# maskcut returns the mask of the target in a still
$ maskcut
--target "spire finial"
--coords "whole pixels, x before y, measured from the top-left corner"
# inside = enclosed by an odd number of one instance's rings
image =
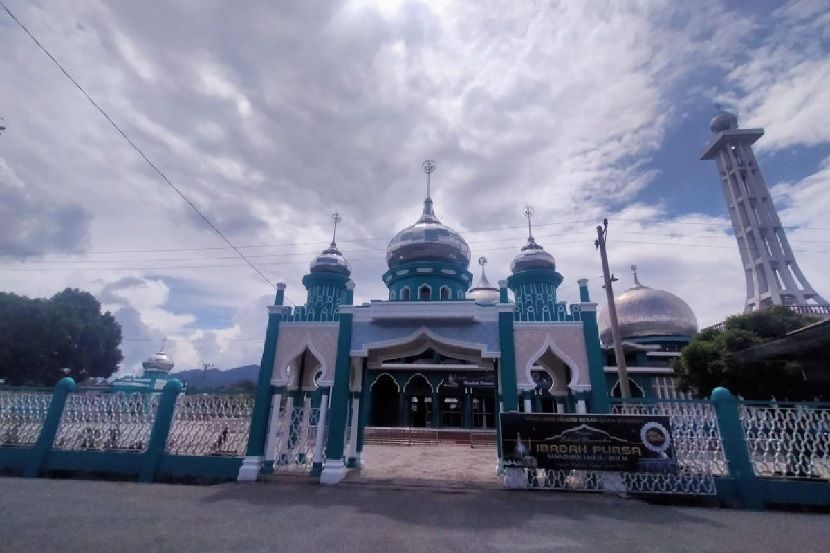
[[[426,174],[427,178],[427,191],[426,198],[429,199],[431,198],[430,191],[430,179],[431,173],[435,171],[436,165],[433,160],[425,160],[422,164],[422,171]]]
[[[159,352],[162,353],[164,352],[164,348],[166,347],[167,337],[164,337],[162,341],[162,344],[160,349]]]
[[[337,224],[342,221],[342,218],[338,212],[336,212],[331,215],[331,219],[333,223],[333,234],[331,243],[331,247],[334,248],[336,247],[336,234]]]
[[[432,202],[430,194],[430,174],[436,170],[436,163],[432,160],[425,160],[422,164],[422,171],[427,175],[427,195],[424,201],[424,205],[422,215],[418,222],[439,222],[435,216],[432,206]]]
[[[721,103],[720,102],[716,102],[715,101],[714,106],[718,113],[719,112],[723,111],[723,107]]]
[[[478,263],[481,267],[482,272],[482,276],[486,278],[485,267],[485,266],[488,262],[488,259],[484,256],[482,256],[478,258]]]
[[[527,217],[528,223],[528,236],[529,240],[533,240],[532,231],[532,227],[531,222],[532,216],[535,212],[535,208],[531,205],[526,205],[523,210],[523,214]]]
[[[632,264],[630,267],[633,273],[634,281],[636,286],[642,286],[638,278],[638,268],[636,264]]]

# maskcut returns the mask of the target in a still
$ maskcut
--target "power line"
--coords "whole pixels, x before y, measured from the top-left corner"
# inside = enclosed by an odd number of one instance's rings
[[[162,180],[176,192],[199,217],[263,279],[271,288],[275,288],[274,283],[247,258],[199,209],[166,175],[157,165],[152,162],[144,152],[109,115],[87,92],[79,83],[29,30],[10,10],[2,0],[0,0],[0,5],[13,20],[49,58],[64,75],[105,118],[110,124],[157,174]]]

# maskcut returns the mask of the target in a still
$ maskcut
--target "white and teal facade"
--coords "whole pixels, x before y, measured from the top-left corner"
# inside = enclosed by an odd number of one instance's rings
[[[468,245],[460,234],[440,222],[434,212],[431,198],[426,197],[420,219],[394,236],[387,249],[387,271],[381,276],[388,289],[388,298],[354,306],[350,266],[334,243],[315,258],[303,281],[308,293],[306,305],[292,309],[284,305],[285,284],[279,284],[274,304],[269,307],[269,318],[248,448],[239,479],[255,479],[261,471],[268,472],[274,460],[280,418],[300,405],[325,412],[328,426],[325,458],[315,458],[314,468],[325,484],[340,481],[349,468],[361,465],[364,430],[371,426],[397,426],[497,430],[499,411],[606,412],[609,405],[596,314],[596,304],[590,300],[586,280],[580,280],[580,301],[569,305],[558,300],[556,290],[563,280],[551,255],[530,236],[512,263],[509,277],[493,287],[484,274],[474,286]]]

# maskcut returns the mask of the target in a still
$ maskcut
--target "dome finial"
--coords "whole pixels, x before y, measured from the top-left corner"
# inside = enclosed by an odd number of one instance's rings
[[[638,267],[636,264],[632,264],[630,267],[633,273],[634,280],[635,286],[642,286],[638,278]]]
[[[336,234],[337,224],[342,221],[342,218],[338,212],[336,212],[331,215],[331,219],[333,223],[333,234],[330,248],[336,248]]]
[[[436,167],[436,163],[432,160],[425,160],[422,164],[422,171],[426,174],[427,192],[424,204],[422,215],[418,222],[439,222],[433,211],[430,186],[431,188],[431,173],[435,171]]]
[[[478,263],[481,267],[482,275],[482,279],[486,280],[486,278],[485,265],[488,263],[488,259],[484,256],[482,256],[478,258]]]

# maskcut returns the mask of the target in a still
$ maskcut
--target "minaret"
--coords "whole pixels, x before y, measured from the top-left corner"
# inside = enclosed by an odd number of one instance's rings
[[[827,301],[816,293],[798,266],[751,146],[764,134],[763,129],[739,129],[736,115],[721,110],[711,121],[710,128],[714,136],[701,155],[701,159],[717,161],[723,189],[745,273],[747,294],[744,313],[775,305],[795,306],[828,305]]]
[[[339,250],[336,244],[336,231],[337,225],[342,219],[338,213],[334,213],[331,217],[333,224],[333,233],[332,240],[328,248],[322,251],[311,263],[309,273],[304,276],[302,281],[307,290],[307,301],[304,307],[309,320],[318,321],[329,321],[334,320],[338,307],[343,301],[350,275],[350,265]]]

